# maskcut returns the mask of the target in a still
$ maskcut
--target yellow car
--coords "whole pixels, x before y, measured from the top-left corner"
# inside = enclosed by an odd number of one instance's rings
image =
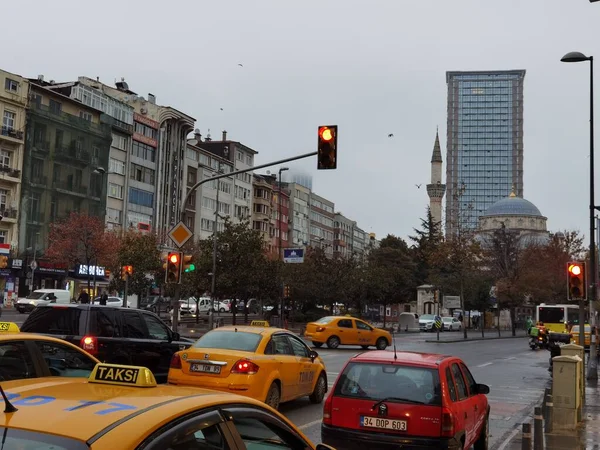
[[[1,441],[0,448],[9,449],[98,450],[142,450],[236,449],[273,448],[332,449],[322,445],[315,446],[285,417],[258,401],[240,396],[209,390],[162,385],[158,385],[149,368],[98,363],[88,378],[61,378],[53,377],[3,382],[0,389],[5,396],[3,424],[0,428]]]
[[[39,334],[27,333],[21,333],[17,324],[9,322],[0,322],[0,382],[22,379],[53,376],[62,377],[88,377],[99,360],[82,349],[64,340]]]
[[[203,335],[191,348],[174,353],[168,375],[168,383],[179,385],[189,385],[236,393],[262,401],[277,410],[280,403],[289,401],[308,395],[311,402],[317,404],[322,402],[328,388],[326,369],[323,360],[298,337],[284,329],[254,326],[227,326],[212,330]]]
[[[334,349],[342,345],[360,345],[364,350],[370,346],[374,346],[379,350],[385,350],[392,342],[392,336],[388,331],[374,327],[360,319],[344,316],[329,316],[307,324],[305,332],[305,337],[312,341],[313,345],[319,349],[324,343],[330,348]]]
[[[584,347],[589,348],[591,340],[591,328],[589,324],[584,324]],[[579,325],[573,325],[570,331],[571,337],[571,343],[579,345]]]

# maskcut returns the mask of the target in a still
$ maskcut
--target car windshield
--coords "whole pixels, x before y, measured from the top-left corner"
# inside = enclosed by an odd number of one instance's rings
[[[447,317],[445,317],[441,319],[445,322],[452,322],[453,318]]]
[[[81,310],[79,308],[59,307],[47,306],[49,307],[38,307],[30,314],[21,327],[22,332],[40,333],[66,335],[79,335]]]
[[[6,449],[35,450],[85,450],[90,448],[83,442],[78,440],[57,436],[55,435],[22,430],[13,428],[0,427],[0,435],[2,435],[2,446]]]
[[[328,324],[335,318],[333,317],[323,317],[315,322],[315,323],[320,324]]]
[[[213,348],[251,352],[255,352],[262,337],[259,333],[254,333],[231,331],[218,331],[214,330],[204,335],[192,346],[195,348]]]
[[[430,314],[420,315],[420,320],[434,320],[435,316]]]
[[[46,293],[42,292],[32,292],[25,298],[30,299],[39,299],[43,297]]]
[[[351,363],[346,366],[336,387],[333,395],[368,400],[382,400],[386,398],[404,399],[408,402],[412,402],[438,406],[441,406],[441,390],[438,371],[434,369],[396,364],[362,363]]]

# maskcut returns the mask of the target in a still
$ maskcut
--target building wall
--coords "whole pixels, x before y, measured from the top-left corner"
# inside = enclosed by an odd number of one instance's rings
[[[271,242],[272,254],[274,258],[283,257],[283,249],[290,247],[290,199],[289,192],[283,186],[279,187],[279,183],[275,183],[273,187],[273,218],[274,228]],[[281,241],[279,238],[281,232]]]
[[[283,187],[290,192],[290,207],[291,243],[290,247],[299,248],[303,248],[310,245],[310,197],[311,193],[309,189],[297,183],[282,183]]]
[[[310,203],[310,227],[311,245],[315,248],[321,247],[329,257],[333,257],[334,231],[334,221],[335,215],[333,202],[311,192]]]
[[[334,245],[333,250],[336,257],[348,258],[353,255],[354,233],[354,229],[356,226],[356,222],[346,217],[340,213],[335,213],[334,222]]]
[[[458,225],[473,229],[477,228],[479,218],[493,203],[509,195],[514,184],[518,198],[523,196],[523,102],[524,70],[486,72],[447,72],[448,93],[446,179],[447,190],[446,201],[446,233],[454,233]]]
[[[29,92],[29,80],[14,74],[0,70],[0,116],[2,120],[0,131],[0,213],[2,217],[0,224],[0,243],[11,245],[11,251],[18,251],[19,241],[19,233],[17,221],[21,191],[21,182],[23,166],[24,146],[26,119],[26,110]]]
[[[274,249],[277,254],[277,248],[273,249],[271,240],[274,234],[275,226],[274,208],[273,197],[273,177],[253,174],[253,204],[252,219],[251,223],[252,229],[258,231],[261,235],[265,244],[265,249],[268,254],[272,254]]]
[[[47,248],[49,224],[66,217],[73,211],[79,211],[104,218],[106,207],[106,199],[103,192],[102,175],[94,172],[95,167],[108,167],[110,146],[112,139],[110,126],[100,123],[100,112],[67,97],[33,83],[31,87],[31,98],[28,112],[22,192],[19,219],[19,248],[22,253],[28,247],[36,247],[42,252]]]

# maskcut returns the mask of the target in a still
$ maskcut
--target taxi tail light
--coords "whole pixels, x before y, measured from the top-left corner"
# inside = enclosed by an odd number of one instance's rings
[[[80,343],[80,347],[89,353],[95,356],[98,352],[97,338],[93,336],[85,336],[81,339]]]
[[[443,408],[442,412],[441,431],[441,435],[444,437],[453,437],[455,434],[454,417],[451,411],[447,408]]]
[[[317,327],[316,332],[322,332],[326,330],[326,328],[324,327]]]
[[[175,353],[172,357],[170,363],[170,368],[173,369],[182,369],[182,365],[181,358],[179,354]]]
[[[329,395],[326,400],[324,404],[323,411],[323,415],[322,420],[323,424],[330,425],[332,424],[332,403],[333,395]]]
[[[251,375],[257,373],[260,367],[251,361],[247,360],[238,360],[233,366],[230,373]]]

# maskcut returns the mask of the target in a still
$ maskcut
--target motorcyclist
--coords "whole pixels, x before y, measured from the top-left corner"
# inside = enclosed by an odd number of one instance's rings
[[[538,337],[541,337],[543,345],[547,345],[548,343],[548,331],[544,325],[541,321],[537,323],[538,335]]]

